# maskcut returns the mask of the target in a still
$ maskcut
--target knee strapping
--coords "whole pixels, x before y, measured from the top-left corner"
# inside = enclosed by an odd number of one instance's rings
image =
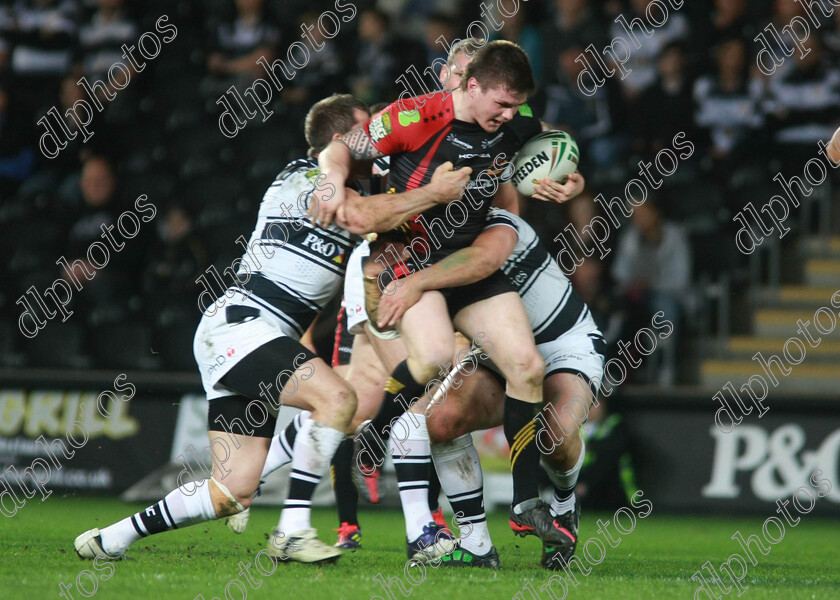
[[[215,483],[216,487],[230,500],[232,506],[237,509],[236,512],[237,513],[244,511],[245,507],[234,497],[226,485],[217,480],[213,477],[211,477],[212,482]]]
[[[580,454],[574,466],[567,471],[560,471],[549,465],[544,458],[541,461],[552,483],[560,489],[572,489],[576,484],[583,464],[585,459],[586,448],[585,441],[581,438],[581,449]]]
[[[472,435],[468,433],[448,442],[434,443],[431,446],[431,451],[434,458],[437,461],[443,460],[444,461],[456,456],[463,454],[469,447],[473,446]]]

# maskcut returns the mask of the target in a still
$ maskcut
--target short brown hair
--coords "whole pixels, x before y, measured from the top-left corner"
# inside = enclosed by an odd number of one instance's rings
[[[306,116],[304,128],[306,141],[310,145],[307,155],[312,156],[321,152],[330,142],[335,133],[344,134],[351,130],[355,124],[354,108],[369,114],[369,110],[367,104],[349,94],[335,94],[314,104]]]
[[[484,89],[503,87],[510,91],[529,95],[536,89],[532,71],[527,54],[517,44],[504,40],[497,40],[486,44],[476,52],[472,60],[466,68],[461,83],[461,88],[466,90],[470,78],[475,78]]]

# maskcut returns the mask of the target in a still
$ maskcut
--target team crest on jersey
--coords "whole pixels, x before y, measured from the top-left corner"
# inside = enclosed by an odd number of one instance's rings
[[[391,133],[392,129],[390,121],[390,117],[388,113],[384,113],[371,120],[369,127],[370,138],[375,144]]]
[[[316,168],[308,171],[304,174],[307,179],[311,179],[317,177],[321,172],[319,171],[321,170]]]
[[[420,123],[420,115],[418,110],[415,109],[410,111],[400,111],[398,114],[398,119],[400,126],[407,127],[414,123]]]

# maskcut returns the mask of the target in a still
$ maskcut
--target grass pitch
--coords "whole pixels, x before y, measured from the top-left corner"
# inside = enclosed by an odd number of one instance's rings
[[[397,576],[413,598],[481,599],[510,599],[530,581],[540,600],[553,598],[541,588],[552,574],[539,567],[540,542],[535,538],[517,538],[508,530],[506,514],[490,514],[490,527],[503,564],[500,571],[428,568],[421,583],[421,572],[410,572],[417,585],[406,582],[404,531],[400,512],[370,509],[361,513],[364,549],[352,554],[346,553],[337,564],[323,567],[280,563],[273,574],[264,578],[252,565],[249,570],[257,589],[249,587],[238,563],[253,565],[258,551],[266,546],[266,534],[275,526],[280,509],[254,508],[248,530],[241,536],[232,535],[220,520],[140,540],[130,550],[131,561],[116,562],[112,572],[78,560],[71,544],[76,535],[91,527],[102,527],[145,507],[113,500],[53,497],[43,503],[30,499],[13,519],[3,518],[0,569],[0,599],[59,599],[59,581],[72,586],[68,595],[74,599],[96,596],[97,600],[225,599],[226,586],[229,598],[348,599],[390,598],[374,578],[380,573],[386,581]],[[655,510],[647,519],[639,519],[634,531],[622,537],[617,548],[606,547],[606,557],[585,577],[578,576],[578,586],[569,585],[567,598],[601,600],[693,598],[697,585],[688,578],[708,560],[717,566],[740,548],[730,537],[737,529],[746,537],[760,533],[763,519],[727,519],[658,515]],[[840,521],[806,517],[764,556],[757,554],[758,566],[749,565],[744,597],[750,600],[762,598],[836,600],[840,594]],[[315,510],[312,520],[324,540],[334,541],[335,513],[331,509]],[[581,541],[596,534],[595,518],[611,519],[613,515],[584,513]],[[391,600],[405,597],[395,583]],[[555,599],[564,597],[561,585],[554,584]],[[243,581],[246,596],[236,583],[228,585],[234,578]],[[526,589],[519,598],[534,600]],[[737,598],[734,590],[722,598]]]

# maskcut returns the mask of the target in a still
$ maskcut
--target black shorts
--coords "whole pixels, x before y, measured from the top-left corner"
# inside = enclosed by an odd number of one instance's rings
[[[469,285],[439,290],[445,296],[450,316],[453,318],[464,308],[479,301],[509,292],[517,292],[506,275],[501,271],[497,271],[488,277]]]
[[[277,408],[283,401],[280,391],[300,365],[317,356],[294,339],[287,337],[278,337],[264,344],[249,354],[220,379],[220,383],[238,395],[218,398],[209,401],[208,414],[208,430],[261,437],[272,437],[275,429]],[[265,398],[261,382],[268,390],[270,400]]]

